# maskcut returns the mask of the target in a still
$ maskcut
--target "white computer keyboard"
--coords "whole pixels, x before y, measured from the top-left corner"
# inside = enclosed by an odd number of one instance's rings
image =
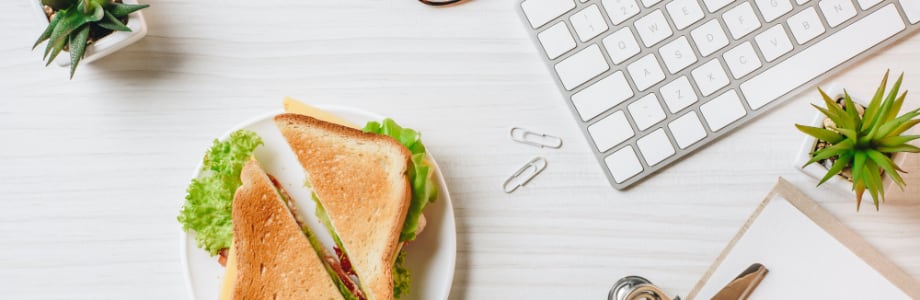
[[[920,28],[920,0],[547,0],[522,0],[519,6],[522,18],[535,41],[612,185],[619,189],[625,188],[735,128],[785,99],[797,94],[838,69]]]

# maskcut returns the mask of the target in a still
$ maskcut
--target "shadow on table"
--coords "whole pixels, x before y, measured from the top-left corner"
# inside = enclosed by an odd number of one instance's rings
[[[92,67],[100,71],[100,76],[103,80],[119,84],[129,85],[146,84],[174,76],[176,70],[180,69],[186,58],[175,48],[181,40],[173,37],[178,29],[174,28],[175,24],[168,19],[160,17],[166,15],[165,11],[160,10],[158,5],[154,4],[149,8],[142,11],[147,22],[148,32],[146,36],[138,42],[112,54],[108,57],[92,63]]]

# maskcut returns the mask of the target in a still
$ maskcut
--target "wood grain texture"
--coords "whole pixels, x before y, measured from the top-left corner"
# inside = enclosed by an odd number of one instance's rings
[[[789,102],[624,193],[609,187],[515,12],[513,0],[478,0],[446,9],[430,8],[411,0],[369,1],[213,1],[149,0],[147,38],[99,62],[80,66],[74,80],[68,82],[66,69],[42,67],[40,53],[29,48],[42,29],[25,0],[0,1],[0,11],[8,12],[0,22],[0,191],[0,290],[7,299],[175,299],[187,296],[179,262],[179,226],[175,219],[193,169],[211,140],[235,124],[265,112],[279,109],[285,94],[314,103],[352,106],[387,115],[423,132],[426,144],[438,159],[453,194],[458,230],[458,258],[452,299],[602,299],[616,279],[629,274],[645,275],[671,294],[686,294],[780,176],[787,177],[914,277],[920,280],[920,205],[882,206],[878,213],[867,208],[857,214],[852,196],[829,187],[813,188],[814,182],[790,166],[802,137],[791,124],[808,122],[815,111],[807,106],[811,94]],[[907,72],[905,87],[920,91],[920,36],[915,36],[832,78],[855,92],[871,91],[886,68]],[[548,158],[549,168],[527,186],[508,196],[498,187],[507,176],[536,154]],[[507,131],[514,125],[562,136],[566,144],[561,150],[543,150],[510,142]]]

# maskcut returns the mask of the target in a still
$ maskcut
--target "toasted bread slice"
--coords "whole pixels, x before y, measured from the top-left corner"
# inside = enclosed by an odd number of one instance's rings
[[[232,209],[233,231],[233,245],[236,258],[237,277],[232,292],[232,299],[343,299],[342,295],[331,278],[329,273],[279,192],[269,177],[260,167],[256,161],[252,159],[242,170],[241,177],[243,184],[236,192]]]
[[[306,172],[320,205],[324,208],[330,221],[332,234],[338,236],[362,287],[372,300],[393,300],[393,266],[400,246],[399,237],[411,199],[411,188],[408,178],[411,154],[402,144],[387,136],[370,133],[296,114],[282,114],[275,117],[276,124],[290,145]]]

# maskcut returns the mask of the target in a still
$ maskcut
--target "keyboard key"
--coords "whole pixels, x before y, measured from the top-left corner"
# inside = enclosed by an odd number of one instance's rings
[[[714,59],[692,71],[691,74],[702,95],[706,96],[710,95],[726,85],[728,85],[729,81],[728,77],[718,59]]]
[[[723,18],[728,29],[734,39],[739,39],[759,28],[760,28],[761,24],[754,12],[753,8],[748,1],[729,10],[723,14]]]
[[[685,36],[682,36],[663,46],[658,50],[668,70],[673,74],[678,72],[697,61],[697,57]]]
[[[548,58],[552,60],[576,47],[575,42],[568,29],[565,22],[560,22],[538,34],[538,38],[545,51]]]
[[[555,65],[555,69],[563,85],[567,90],[571,90],[609,69],[609,66],[606,61],[598,46],[594,44],[568,57]]]
[[[575,107],[583,121],[587,121],[597,116],[611,108],[619,104],[633,96],[633,93],[622,71],[618,71],[573,95],[572,100]]]
[[[637,20],[634,25],[645,46],[650,47],[671,36],[672,32],[670,27],[661,10],[657,10]]]
[[[633,177],[641,172],[643,168],[635,152],[631,146],[627,146],[605,158],[605,162],[614,179],[618,183],[622,183]]]
[[[737,93],[733,89],[700,106],[700,110],[710,129],[715,132],[725,127],[735,121],[746,115],[746,111]]]
[[[607,23],[602,16],[600,11],[596,5],[592,5],[576,13],[570,18],[571,23],[577,34],[582,42],[585,42],[604,32],[608,29]]]
[[[770,22],[787,13],[791,11],[793,7],[790,0],[755,0],[758,7],[766,22]]]
[[[641,138],[637,142],[637,146],[641,154],[649,166],[653,166],[675,154],[675,150],[663,128],[660,128],[646,136]]]
[[[709,12],[713,13],[731,3],[735,1],[733,0],[703,0]]]
[[[766,61],[771,62],[777,58],[790,51],[793,49],[792,44],[782,25],[778,24],[758,35],[755,40],[763,55]]]
[[[920,19],[920,1],[914,0],[900,0],[901,7],[903,8],[908,19],[911,24],[916,24]]]
[[[803,83],[824,73],[903,30],[905,26],[897,10],[892,3],[842,29],[771,68],[741,84],[740,88],[751,109],[758,109],[793,90]]]
[[[638,90],[643,91],[664,79],[665,75],[653,53],[649,54],[628,65],[627,69]]]
[[[628,110],[636,125],[638,130],[642,131],[665,119],[665,114],[660,104],[656,95],[652,93],[628,105]]]
[[[839,25],[853,17],[855,17],[857,13],[856,9],[851,0],[821,0],[818,7],[820,7],[828,24],[833,28]]]
[[[814,8],[815,7],[810,7],[787,19],[787,22],[794,37],[799,44],[804,44],[816,37],[825,32],[825,29]]]
[[[692,87],[691,84],[686,76],[681,76],[681,77],[661,87],[660,92],[665,103],[671,113],[676,113],[694,103],[698,100],[697,96]]]
[[[635,37],[628,27],[625,27],[604,38],[603,41],[607,52],[614,64],[619,64],[639,53],[640,49]]]
[[[761,62],[750,42],[745,42],[740,45],[726,52],[723,56],[728,67],[735,79],[739,79],[759,68],[762,66]]]
[[[674,137],[677,144],[681,149],[685,149],[706,137],[707,133],[695,111],[691,111],[686,114],[676,119],[668,124],[668,127]]]
[[[591,125],[587,128],[589,133],[593,139],[599,152],[603,152],[621,143],[634,136],[634,133],[623,111],[617,111],[612,114],[597,122]]]
[[[691,35],[699,50],[701,55],[707,56],[728,45],[729,42],[718,20],[714,19],[691,31]]]
[[[679,31],[698,21],[704,17],[704,14],[697,0],[676,0],[667,4],[666,7],[671,18],[675,26]]]
[[[643,5],[646,7],[651,7],[651,6],[656,4],[660,2],[662,0],[642,0]]]
[[[857,0],[860,6],[863,10],[867,9],[881,2],[883,0]],[[908,0],[906,1],[902,0],[902,7],[904,6],[903,3],[906,2],[916,2],[912,0]]]
[[[641,11],[635,0],[603,0],[602,3],[606,11],[608,16],[613,24],[617,25],[636,15]]]
[[[575,7],[574,1],[570,0],[526,0],[520,4],[523,11],[531,25],[535,29],[562,15]]]

